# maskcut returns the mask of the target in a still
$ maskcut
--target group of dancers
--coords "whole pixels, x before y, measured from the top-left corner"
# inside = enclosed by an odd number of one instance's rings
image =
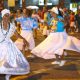
[[[19,49],[23,49],[25,50],[30,49],[31,53],[35,56],[40,57],[44,59],[54,59],[55,57],[55,61],[50,64],[58,64],[59,66],[63,66],[65,62],[63,59],[65,51],[67,50],[71,50],[76,51],[80,53],[80,40],[72,36],[69,36],[66,32],[64,26],[65,26],[65,22],[63,18],[62,17],[58,15],[58,11],[57,7],[53,7],[53,8],[49,10],[51,14],[52,18],[51,19],[51,23],[50,23],[52,30],[46,39],[39,44],[39,45],[35,47],[34,37],[33,36],[33,28],[35,31],[38,27],[38,23],[32,18],[31,19],[31,14],[29,10],[24,9],[23,17],[22,15],[21,17],[14,19],[18,22],[20,22],[21,26],[21,34],[19,34],[16,30],[15,24],[11,22],[10,21],[10,10],[6,9],[2,10],[1,12],[2,20],[0,24],[0,57],[1,55],[0,60],[0,74],[6,74],[5,78],[7,79],[5,80],[9,80],[10,76],[13,75],[19,75],[28,74],[30,71],[30,67],[28,62],[25,58],[22,53]],[[13,43],[13,42],[10,38],[13,34],[16,35],[17,38],[21,38],[22,40],[22,42],[19,42],[19,40],[15,41],[15,43]]]

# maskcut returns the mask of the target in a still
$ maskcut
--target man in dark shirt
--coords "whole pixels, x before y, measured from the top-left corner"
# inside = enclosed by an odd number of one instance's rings
[[[79,8],[78,12],[75,17],[76,23],[78,30],[79,34],[80,32],[80,10]]]

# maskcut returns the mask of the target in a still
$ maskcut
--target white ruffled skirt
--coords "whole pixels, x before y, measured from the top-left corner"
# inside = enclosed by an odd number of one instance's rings
[[[25,31],[27,30],[21,30],[21,36],[27,40],[29,44],[29,49],[32,50],[35,46],[35,44],[33,36],[33,32],[31,31],[27,31],[29,30]],[[21,39],[17,39],[15,42],[16,46],[21,50],[23,49],[23,40]],[[26,49],[27,51],[27,46]]]
[[[67,35],[66,32],[53,32],[55,33],[50,33],[50,35],[42,42],[36,47],[31,51],[31,53],[37,56],[45,59],[49,59],[56,58],[55,54],[62,55],[63,54],[63,50],[66,49],[67,50],[71,50],[75,51],[80,52],[80,40],[77,39],[77,38],[70,36]]]
[[[10,39],[6,39],[4,42],[0,43],[0,74],[6,74],[17,75],[28,74],[30,70],[30,68],[29,64],[23,55],[15,45]]]

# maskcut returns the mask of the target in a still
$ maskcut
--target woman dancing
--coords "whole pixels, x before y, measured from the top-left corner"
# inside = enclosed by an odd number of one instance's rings
[[[58,11],[57,7],[53,7],[50,11],[52,16],[51,23],[50,24],[52,25],[51,32],[47,38],[36,47],[31,51],[32,53],[33,54],[39,57],[46,59],[51,59],[55,58],[56,59],[53,63],[52,61],[52,64],[58,64],[59,66],[63,66],[65,62],[63,59],[65,50],[71,50],[75,51],[80,52],[80,40],[77,39],[77,38],[67,35],[66,31],[65,33],[64,25],[65,27],[64,19],[60,16],[58,16]]]
[[[34,41],[34,37],[33,37],[33,30],[36,30],[37,27],[38,27],[38,25],[36,21],[34,21],[34,19],[31,18],[31,10],[25,8],[23,9],[23,16],[19,18],[16,18],[16,20],[17,22],[20,22],[21,25],[21,36],[26,39],[25,40],[27,40],[29,44],[29,49],[27,53],[28,53],[28,57],[35,57],[32,54],[30,54],[30,52],[35,47],[35,41]],[[18,48],[21,50],[23,49],[23,41],[22,41],[19,39],[16,40],[15,44],[17,45]],[[26,46],[24,52],[25,52],[25,50],[27,50],[27,47]],[[29,51],[29,50],[31,50]]]
[[[0,74],[6,74],[6,80],[9,80],[9,77],[12,75],[19,75],[28,74],[30,70],[29,64],[20,51],[15,45],[10,38],[14,33],[17,37],[18,37],[22,38],[24,42],[24,45],[28,45],[28,42],[21,36],[16,32],[14,23],[11,23],[10,20],[10,11],[7,9],[5,9],[1,11],[2,16],[2,20],[0,24]]]

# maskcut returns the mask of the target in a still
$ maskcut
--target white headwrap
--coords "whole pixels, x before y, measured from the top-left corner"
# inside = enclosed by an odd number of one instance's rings
[[[6,13],[10,14],[10,10],[6,9],[5,9],[1,11],[1,15],[2,17],[6,14],[8,14]]]
[[[53,12],[57,14],[59,14],[58,9],[57,7],[53,7],[53,8],[49,10],[49,11]]]

